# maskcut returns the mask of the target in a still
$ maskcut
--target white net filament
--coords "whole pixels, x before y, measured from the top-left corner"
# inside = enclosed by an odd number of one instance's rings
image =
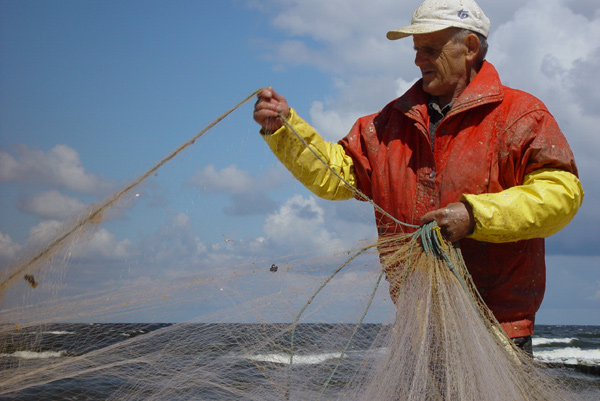
[[[423,237],[409,234],[358,243],[354,249],[331,249],[328,255],[305,248],[302,255],[279,255],[278,259],[243,261],[192,274],[133,282],[115,283],[111,287],[64,296],[57,290],[54,298],[36,301],[34,285],[24,277],[60,285],[70,250],[80,242],[85,230],[100,224],[101,215],[142,180],[138,179],[90,214],[67,227],[23,262],[4,270],[1,292],[4,299],[32,296],[32,300],[14,305],[5,302],[0,313],[0,399],[219,400],[569,400],[576,398],[551,371],[539,365],[512,344],[474,289],[458,248],[434,237],[441,252],[425,251]],[[171,323],[176,312],[201,304],[211,305],[204,313],[180,323]],[[369,323],[374,303],[387,303],[392,312],[383,323]],[[137,314],[152,311],[154,323],[135,323]],[[112,322],[111,333],[93,322]],[[341,313],[337,308],[352,302],[352,310]],[[388,297],[389,288],[398,296],[393,305]],[[29,293],[21,290],[25,284],[31,285]],[[361,276],[360,286],[351,278]],[[251,297],[247,287],[256,288]],[[378,249],[385,250],[380,260]]]

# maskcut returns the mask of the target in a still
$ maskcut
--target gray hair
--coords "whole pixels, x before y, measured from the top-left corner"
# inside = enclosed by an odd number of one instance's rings
[[[478,37],[480,44],[479,50],[476,58],[474,64],[475,70],[479,71],[485,59],[488,49],[488,42],[486,37],[480,33],[469,30],[468,29],[456,28],[457,30],[453,37],[454,42],[459,42],[464,41],[466,37],[470,34],[474,34]]]

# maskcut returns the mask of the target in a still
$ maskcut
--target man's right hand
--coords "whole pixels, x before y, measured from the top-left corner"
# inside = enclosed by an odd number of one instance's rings
[[[274,91],[271,86],[267,88],[264,89],[257,95],[258,99],[256,103],[253,116],[255,121],[267,132],[273,132],[280,128],[283,124],[283,121],[279,118],[278,113],[287,118],[289,117],[289,107],[285,98]]]

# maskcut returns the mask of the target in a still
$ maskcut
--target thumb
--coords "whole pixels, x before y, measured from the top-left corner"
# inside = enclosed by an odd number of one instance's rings
[[[258,97],[262,99],[271,99],[273,96],[273,91],[272,87],[266,87],[268,88],[264,88],[258,93]]]
[[[276,100],[280,102],[283,101],[285,101],[285,98],[281,95],[276,92],[272,87],[268,87],[267,90],[269,90],[271,93],[271,97]]]
[[[431,222],[437,219],[439,213],[438,212],[437,214],[438,210],[434,210],[427,213],[419,218],[420,220],[421,225]]]

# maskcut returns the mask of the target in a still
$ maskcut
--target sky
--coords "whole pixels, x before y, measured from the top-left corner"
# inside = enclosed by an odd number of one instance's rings
[[[8,266],[21,256],[39,248],[62,223],[126,185],[254,91],[268,85],[286,97],[291,106],[331,142],[344,136],[358,117],[375,112],[409,88],[419,77],[411,40],[387,41],[385,32],[408,24],[419,1],[361,0],[79,1],[0,1],[0,266]],[[315,198],[284,170],[261,139],[252,116],[252,99],[152,176],[107,216],[88,242],[73,254],[71,264],[78,268],[66,278],[83,286],[141,277],[181,276],[239,260],[257,260],[354,247],[358,240],[376,237],[370,206],[355,201],[329,202]],[[600,42],[592,38],[600,38],[600,3],[596,0],[482,0],[478,2],[492,22],[488,60],[497,68],[504,84],[532,93],[549,107],[572,146],[586,195],[581,210],[569,226],[547,240],[547,291],[537,324],[600,324],[600,199],[600,138],[597,134],[600,123]],[[347,288],[360,287],[361,273],[345,275]]]

